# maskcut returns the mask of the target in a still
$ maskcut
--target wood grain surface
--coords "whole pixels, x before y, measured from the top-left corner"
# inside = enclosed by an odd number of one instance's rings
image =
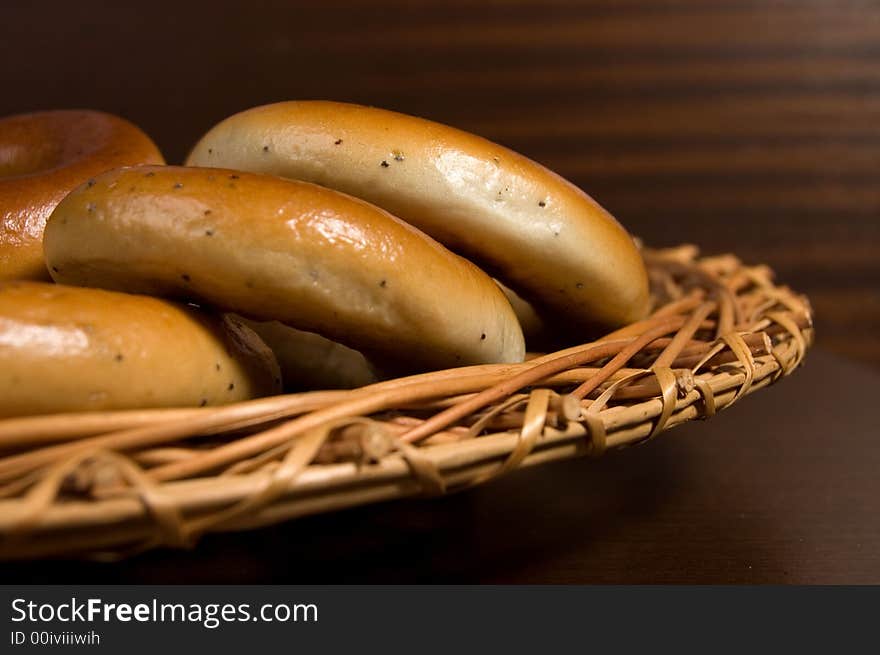
[[[378,105],[454,124],[515,148],[576,182],[612,211],[634,233],[656,247],[692,241],[708,252],[734,251],[748,261],[769,263],[781,279],[809,295],[816,309],[818,346],[880,367],[880,3],[867,0],[529,0],[487,1],[329,0],[308,4],[278,0],[126,3],[5,1],[0,6],[0,115],[50,108],[93,107],[123,115],[150,132],[170,161],[179,163],[199,136],[219,119],[247,107],[285,99],[324,98]],[[669,439],[598,462],[562,464],[548,480],[544,470],[433,504],[422,513],[420,504],[323,517],[249,536],[216,538],[190,557],[154,558],[94,575],[149,581],[237,580],[325,581],[330,570],[337,580],[879,582],[877,449],[862,418],[872,398],[860,388],[862,406],[840,389],[855,379],[876,389],[877,378],[819,354],[824,363],[751,400],[714,422],[685,428]],[[294,542],[287,565],[272,542]],[[302,569],[302,557],[318,562],[311,573]],[[351,555],[350,537],[364,556]]]

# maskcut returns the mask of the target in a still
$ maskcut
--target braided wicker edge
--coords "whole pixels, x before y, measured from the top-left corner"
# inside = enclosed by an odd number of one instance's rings
[[[791,373],[801,363],[814,335],[808,300],[772,282],[772,272],[764,266],[748,267],[731,255],[699,259],[693,245],[664,250],[645,250],[656,306],[651,316],[593,342],[512,365],[469,367],[398,379],[351,391],[326,391],[274,397],[218,408],[127,411],[0,420],[0,497],[0,558],[13,559],[67,555],[118,558],[158,546],[190,547],[206,532],[250,529],[306,515],[407,496],[442,494],[480,484],[514,469],[577,456],[598,456],[611,449],[637,444],[685,421],[707,417]]]

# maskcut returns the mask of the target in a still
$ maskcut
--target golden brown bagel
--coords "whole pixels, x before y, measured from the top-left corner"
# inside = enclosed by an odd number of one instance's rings
[[[531,304],[522,298],[511,289],[496,280],[497,283],[508,300],[512,307],[526,339],[527,347],[531,348],[533,343],[539,341],[549,331],[543,320]]]
[[[149,297],[30,281],[0,281],[0,417],[73,411],[184,406],[218,405],[278,392],[280,386],[278,364],[261,340],[243,325],[187,307]]]
[[[126,165],[164,163],[160,153],[149,137],[128,121],[102,112],[83,110],[60,110],[18,115],[0,119],[0,279],[50,279],[44,263],[41,242],[45,223],[53,208],[70,190],[103,171]]]
[[[492,280],[474,265],[450,252],[418,230],[370,204],[312,184],[226,170],[177,167],[135,167],[110,172],[68,194],[52,214],[45,229],[44,248],[53,279],[61,283],[94,286],[196,300],[258,320],[274,320],[327,337],[385,361],[395,360],[410,368],[521,361],[524,355],[523,336],[510,304]]]
[[[317,334],[295,329],[276,321],[263,322],[237,317],[255,332],[273,351],[281,369],[284,389],[291,392],[318,389],[350,389],[368,385],[379,380],[372,366],[361,353]]]
[[[186,161],[189,165],[222,167],[279,175],[320,184],[370,201],[424,231],[452,249],[474,261],[530,301],[553,309],[571,321],[610,328],[645,317],[649,301],[646,270],[632,239],[613,217],[581,190],[535,162],[480,137],[430,121],[380,109],[332,102],[305,101],[280,103],[255,108],[227,118],[202,137]]]

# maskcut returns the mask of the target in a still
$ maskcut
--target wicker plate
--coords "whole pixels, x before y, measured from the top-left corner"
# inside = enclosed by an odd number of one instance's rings
[[[459,368],[393,380],[352,391],[322,391],[268,398],[219,408],[130,411],[32,417],[0,422],[0,558],[31,558],[62,555],[123,556],[157,546],[191,547],[204,532],[248,529],[314,513],[419,494],[441,494],[479,484],[516,468],[583,455],[598,456],[607,450],[640,443],[679,423],[709,416],[792,372],[801,362],[813,336],[808,300],[774,283],[769,268],[745,266],[732,255],[698,259],[694,246],[674,249],[646,252],[655,304],[652,316],[593,342],[516,364]]]

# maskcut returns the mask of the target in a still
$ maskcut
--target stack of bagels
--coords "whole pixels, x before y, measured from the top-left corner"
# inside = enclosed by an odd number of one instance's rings
[[[643,319],[649,306],[647,274],[634,240],[601,206],[566,180],[515,152],[455,128],[380,109],[332,102],[301,101],[257,107],[223,120],[196,143],[184,166],[167,166],[150,138],[126,120],[94,111],[52,111],[0,119],[0,417],[72,411],[217,405],[295,389],[360,387],[388,375],[469,365],[520,362],[526,355],[526,339],[561,326],[585,336]]]

